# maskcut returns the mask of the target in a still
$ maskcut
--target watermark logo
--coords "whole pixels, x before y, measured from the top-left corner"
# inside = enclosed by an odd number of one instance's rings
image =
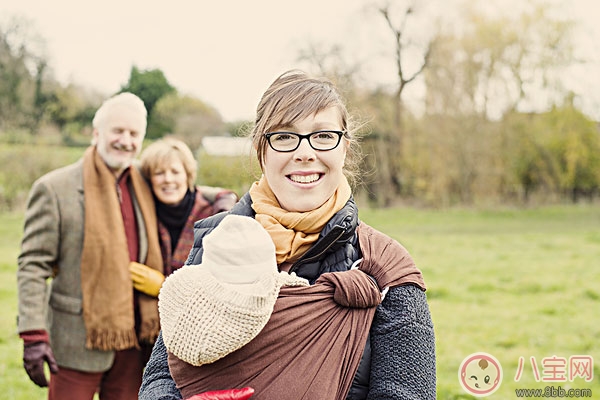
[[[458,379],[463,389],[468,393],[476,397],[487,397],[496,391],[499,387],[502,381],[503,376],[501,364],[495,357],[488,353],[478,352],[470,355],[465,358],[460,365],[458,372]]]
[[[554,355],[540,359],[541,363],[533,356],[529,357],[532,372],[535,382],[552,383],[542,388],[515,388],[515,394],[518,398],[525,397],[592,397],[592,390],[584,388],[564,388],[553,384],[573,382],[578,379],[588,382],[592,382],[594,378],[594,361],[591,355],[573,355],[567,358],[561,356]],[[487,397],[498,390],[503,378],[503,372],[500,362],[489,353],[479,352],[468,355],[462,362],[458,370],[458,380],[464,391],[476,397]],[[519,382],[527,369],[527,362],[525,357],[521,356],[518,361],[517,371],[514,377],[514,382]]]
[[[531,368],[535,382],[572,382],[577,378],[581,378],[588,382],[593,381],[593,358],[589,355],[573,355],[567,358],[554,355],[551,357],[546,357],[541,360],[541,369],[535,356],[530,357]],[[519,357],[518,366],[516,374],[514,378],[515,382],[519,382],[523,374],[525,362],[525,357]]]

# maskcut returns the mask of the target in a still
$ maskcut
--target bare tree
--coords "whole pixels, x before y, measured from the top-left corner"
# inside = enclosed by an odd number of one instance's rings
[[[354,103],[357,87],[357,83],[361,80],[360,76],[363,66],[363,61],[357,59],[351,60],[346,55],[345,48],[339,44],[326,45],[313,42],[308,42],[304,48],[300,49],[297,61],[303,63],[307,63],[318,74],[329,78],[344,92],[345,96],[350,103]]]
[[[407,21],[414,12],[414,5],[409,5],[401,15],[399,23],[394,24],[390,3],[378,8],[378,12],[384,19],[395,40],[395,62],[398,81],[397,87],[395,92],[396,110],[395,120],[399,138],[401,138],[400,130],[402,121],[402,94],[408,84],[415,80],[423,71],[427,66],[432,49],[432,41],[427,42],[423,49],[422,61],[420,67],[410,75],[403,64],[406,48],[413,44],[407,37],[406,29]]]
[[[338,44],[327,46],[310,43],[300,51],[298,61],[306,62],[320,73],[333,79],[344,92],[350,105],[360,108],[359,113],[363,121],[373,121],[371,134],[365,138],[364,146],[367,154],[365,168],[369,173],[369,181],[365,181],[370,198],[379,206],[390,206],[401,192],[402,186],[401,172],[404,131],[402,125],[404,107],[403,96],[405,89],[426,69],[432,48],[432,40],[421,43],[415,40],[417,36],[413,30],[419,26],[408,22],[417,19],[417,8],[411,3],[407,8],[399,8],[397,3],[388,2],[382,5],[369,4],[364,11],[374,11],[378,18],[382,18],[394,38],[392,55],[395,65],[396,82],[391,93],[384,89],[367,89],[363,74],[368,63],[373,64],[374,57],[368,55],[358,56],[356,52],[345,53],[346,48]],[[421,54],[415,59],[420,60],[414,69],[415,51]],[[379,104],[372,108],[370,104]]]
[[[402,193],[403,185],[403,179],[401,175],[404,149],[404,136],[403,121],[404,113],[403,94],[408,85],[412,83],[427,67],[432,49],[432,42],[431,38],[419,46],[413,39],[408,24],[411,18],[416,17],[416,2],[413,1],[403,8],[394,8],[390,2],[377,6],[376,10],[378,15],[382,17],[394,39],[394,58],[397,82],[393,95],[394,103],[394,123],[391,130],[380,132],[374,144],[378,158],[377,189],[378,196],[377,203],[383,206],[390,206],[396,197]],[[412,52],[416,47],[421,53],[420,63],[415,71],[409,72],[406,60],[408,52]]]

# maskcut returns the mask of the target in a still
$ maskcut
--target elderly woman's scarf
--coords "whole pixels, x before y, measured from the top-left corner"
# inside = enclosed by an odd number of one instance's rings
[[[252,207],[256,213],[255,219],[264,227],[271,236],[276,247],[276,253],[277,263],[292,262],[296,260],[309,249],[318,238],[320,233],[327,222],[339,211],[344,207],[351,195],[351,189],[346,178],[343,178],[333,196],[317,209],[306,212],[292,212],[282,209],[264,176],[252,185],[249,192],[252,199]]]

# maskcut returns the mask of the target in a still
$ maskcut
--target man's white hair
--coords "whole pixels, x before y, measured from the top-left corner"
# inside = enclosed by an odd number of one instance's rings
[[[143,102],[139,97],[132,93],[128,92],[122,92],[104,101],[96,112],[92,122],[93,128],[97,129],[101,126],[112,107],[118,105],[123,105],[130,108],[135,111],[140,113],[140,114],[144,119],[144,131],[146,126],[147,111]]]

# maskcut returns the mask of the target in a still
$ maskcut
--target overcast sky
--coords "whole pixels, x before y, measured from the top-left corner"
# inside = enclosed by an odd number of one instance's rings
[[[275,77],[285,70],[298,66],[296,58],[309,41],[316,43],[362,43],[365,55],[376,47],[377,35],[372,36],[376,18],[365,11],[366,0],[227,0],[185,0],[156,1],[150,0],[107,0],[91,2],[79,0],[2,0],[0,4],[0,23],[13,16],[25,17],[33,23],[33,27],[45,40],[49,60],[55,76],[63,83],[74,82],[108,94],[115,92],[127,82],[132,64],[142,69],[159,68],[180,92],[190,94],[214,106],[226,120],[251,119],[261,94]],[[572,0],[567,3],[569,12],[582,21],[580,41],[589,57],[596,60],[595,65],[588,65],[574,76],[572,84],[586,99],[586,108],[600,108],[600,0]],[[381,61],[381,70],[374,73],[385,83],[387,75],[392,82],[393,60],[386,69]],[[497,0],[497,4],[509,4],[508,0]]]

